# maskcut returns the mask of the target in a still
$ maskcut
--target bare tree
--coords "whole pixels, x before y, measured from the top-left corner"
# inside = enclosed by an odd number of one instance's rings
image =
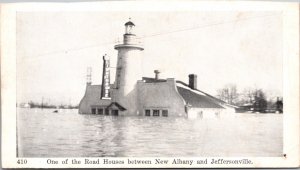
[[[241,105],[246,104],[250,104],[254,102],[254,92],[255,90],[249,87],[247,88],[245,88],[241,94],[240,92],[238,103]]]
[[[225,88],[220,89],[217,91],[218,95],[219,98],[224,101],[230,104],[236,104],[238,97],[237,89],[236,85],[232,84],[228,84],[223,87]]]

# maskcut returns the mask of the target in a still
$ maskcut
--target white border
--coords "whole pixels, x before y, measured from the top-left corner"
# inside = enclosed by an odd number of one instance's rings
[[[221,1],[217,2],[181,1],[117,1],[106,2],[72,3],[27,3],[5,4],[1,4],[1,88],[2,130],[2,166],[5,168],[100,168],[147,168],[171,168],[219,167],[299,167],[299,69],[299,4],[295,3],[269,2],[227,2]],[[69,165],[51,165],[46,163],[47,158],[26,158],[28,162],[24,165],[17,164],[16,151],[16,68],[16,12],[21,11],[124,11],[128,11],[169,11],[216,10],[221,11],[240,10],[263,11],[282,11],[283,15],[283,47],[284,97],[284,136],[284,152],[288,157],[257,157],[247,158],[254,162],[252,165],[233,165],[216,164],[185,166],[181,166],[169,164],[165,165],[151,164],[153,165],[131,165],[127,164],[121,165],[99,165],[95,164],[91,165]],[[245,157],[239,158],[225,157],[219,159],[246,159]],[[63,161],[68,158],[53,158],[53,160]],[[127,160],[127,158],[108,158],[111,159]],[[149,159],[153,160],[156,158],[135,158],[138,159]],[[159,158],[164,159],[172,160],[175,158]],[[190,158],[195,160],[204,158]],[[75,158],[83,160],[86,158]],[[98,158],[88,158],[92,160]]]

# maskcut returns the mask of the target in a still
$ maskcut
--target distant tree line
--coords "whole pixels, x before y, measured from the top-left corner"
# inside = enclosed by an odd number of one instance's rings
[[[57,108],[55,107],[57,106],[53,105],[46,103],[40,103],[31,101],[27,104],[29,104],[30,108]]]
[[[230,104],[235,105],[240,107],[236,110],[239,112],[243,112],[248,111],[264,113],[267,112],[278,112],[282,113],[283,111],[283,101],[282,97],[278,96],[266,96],[266,94],[262,89],[252,88],[246,88],[241,91],[243,92],[238,92],[237,89],[236,85],[232,84],[227,84],[229,85],[226,85],[222,88],[217,90],[217,97],[222,100]]]
[[[45,103],[41,102],[41,103],[31,101],[29,102],[27,103],[29,104],[22,103],[17,106],[22,107],[37,108],[52,108],[67,109],[77,109],[78,107],[78,105],[64,105],[62,104],[58,106],[53,104]]]

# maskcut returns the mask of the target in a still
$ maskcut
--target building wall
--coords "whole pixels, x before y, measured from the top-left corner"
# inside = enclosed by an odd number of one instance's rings
[[[223,105],[221,106],[225,108],[222,112],[222,116],[225,117],[234,117],[236,112],[235,108],[227,105]]]
[[[162,116],[162,111],[164,110],[168,110],[168,117],[177,116],[187,116],[185,110],[185,102],[181,96],[179,94],[175,86],[175,80],[173,79],[167,79],[167,81],[166,82],[162,82],[146,83],[142,81],[138,81],[137,87],[138,91],[138,115],[145,116],[145,110],[151,110],[151,116],[153,116],[153,110],[159,110],[160,116]]]
[[[201,118],[226,118],[233,117],[235,114],[235,110],[229,107],[227,108],[189,108],[188,111],[188,118],[196,119]]]
[[[180,94],[179,94],[175,85],[175,79],[167,79],[167,82],[162,82],[146,83],[142,81],[138,81],[136,86],[133,90],[133,92],[127,96],[128,102],[126,105],[129,106],[126,111],[120,111],[118,115],[125,115],[123,116],[132,115],[138,115],[145,116],[145,110],[150,110],[151,117],[153,114],[153,110],[158,110],[161,117],[163,110],[168,110],[168,117],[176,116],[180,116],[192,118],[214,118],[233,117],[235,114],[235,110],[232,106],[223,105],[221,106],[225,108],[198,108],[192,107],[186,110],[189,113],[186,113],[185,108],[186,103]],[[92,114],[92,109],[94,109],[95,113],[98,114],[99,110],[103,109],[103,114],[106,113],[104,109],[111,104],[112,100],[104,100],[100,99],[101,93],[101,85],[87,85],[84,97],[81,99],[79,106],[79,113],[84,114]],[[131,104],[136,107],[130,107]]]
[[[79,107],[79,113],[82,114],[92,114],[92,108],[98,109],[99,108],[104,108],[108,106],[111,102],[111,100],[102,100],[100,99],[101,93],[101,85],[88,85],[87,84],[86,89],[84,96],[80,102]],[[96,112],[97,114],[97,109]]]
[[[138,107],[138,103],[137,90],[136,86],[138,85],[135,85],[133,89],[125,96],[122,96],[118,95],[118,90],[116,89],[111,90],[112,94],[112,101],[116,102],[126,109],[125,111],[120,111],[119,115],[125,116],[130,115],[137,115]]]
[[[222,112],[226,109],[216,108],[189,108],[188,111],[188,118],[194,119],[199,118],[218,118],[222,117]]]

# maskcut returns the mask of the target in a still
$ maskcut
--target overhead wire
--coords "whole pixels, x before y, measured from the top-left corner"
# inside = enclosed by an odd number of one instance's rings
[[[279,15],[277,14],[273,14],[269,15],[257,16],[242,18],[215,23],[202,25],[194,27],[187,28],[170,31],[166,32],[158,33],[153,34],[139,37],[139,39],[144,39],[153,37],[158,36],[175,33],[193,30],[209,27],[226,24],[236,22],[245,21],[253,19],[269,17]],[[80,47],[78,48],[72,48],[64,50],[53,51],[48,53],[46,53],[34,56],[35,57],[30,57],[30,59],[38,59],[39,57],[56,54],[64,53],[66,54],[70,52],[78,51],[89,48],[98,47],[103,45],[116,44],[116,41],[109,41],[111,42],[106,42],[98,44]]]

